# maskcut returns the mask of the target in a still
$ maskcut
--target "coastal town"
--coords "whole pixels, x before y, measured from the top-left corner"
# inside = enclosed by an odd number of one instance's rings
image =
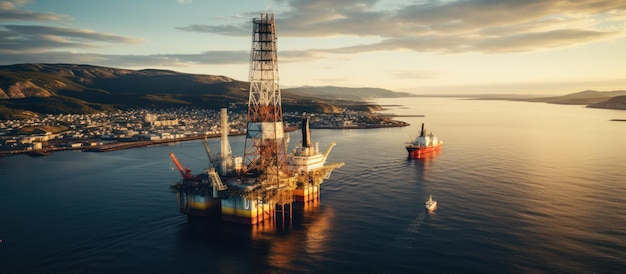
[[[59,150],[78,150],[102,152],[171,142],[218,137],[220,130],[220,111],[211,109],[174,108],[161,110],[151,109],[139,109],[89,114],[57,114],[35,115],[31,118],[19,120],[0,120],[0,156],[23,154],[34,156],[43,156]],[[282,114],[286,130],[296,130],[303,115],[311,116],[311,128],[343,129],[348,128],[370,128],[408,126],[403,122],[392,119],[394,115],[345,110],[335,114],[287,112]],[[240,135],[245,133],[246,125],[246,113],[242,111],[229,111],[228,115],[230,131],[229,135]]]

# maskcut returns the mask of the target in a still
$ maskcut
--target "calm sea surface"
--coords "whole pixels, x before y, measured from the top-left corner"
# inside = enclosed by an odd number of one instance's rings
[[[626,266],[626,123],[608,121],[615,118],[626,119],[626,111],[591,109],[583,107],[522,102],[465,100],[456,98],[403,98],[378,100],[379,104],[390,105],[389,112],[408,115],[422,114],[426,117],[402,117],[397,119],[411,123],[410,127],[357,130],[313,130],[312,135],[324,151],[332,140],[337,143],[329,157],[329,162],[345,162],[345,166],[335,170],[322,186],[321,204],[295,212],[291,226],[277,229],[269,225],[254,227],[187,217],[178,212],[176,197],[168,188],[180,179],[178,171],[172,169],[168,153],[173,151],[182,163],[198,174],[207,164],[207,157],[200,141],[103,153],[81,152],[61,152],[45,157],[12,156],[0,159],[0,273],[291,273],[298,272],[333,273],[625,273]],[[442,152],[428,159],[409,160],[403,144],[417,135],[422,122],[445,143]],[[235,155],[242,155],[244,139],[240,136],[229,139]],[[438,203],[438,210],[429,214],[423,208],[430,193]],[[300,135],[295,131],[291,136],[291,147],[300,141]],[[219,138],[208,141],[217,152]]]

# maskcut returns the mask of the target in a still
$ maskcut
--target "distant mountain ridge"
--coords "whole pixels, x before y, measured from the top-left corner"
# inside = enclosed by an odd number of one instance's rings
[[[237,81],[224,76],[185,74],[173,71],[149,69],[143,70],[134,70],[120,69],[87,65],[63,64],[17,64],[19,65],[0,66],[0,98],[21,98],[37,96],[42,97],[61,95],[65,91],[96,91],[113,94],[118,93],[140,93],[144,94],[183,91],[187,93],[197,92],[208,85],[223,85],[231,82],[235,88],[225,88],[212,90],[222,92],[239,88]],[[32,90],[40,91],[32,93]]]
[[[490,100],[509,100],[535,102],[542,102],[556,104],[585,105],[590,108],[600,108],[626,110],[626,90],[604,91],[587,90],[559,96],[540,97],[528,95],[512,95],[508,94],[502,95],[482,95],[477,99]]]
[[[549,103],[562,104],[579,104],[588,105],[600,103],[608,100],[613,97],[626,95],[626,90],[606,91],[586,90],[561,96],[547,97],[542,97],[530,99],[529,101],[545,102]]]
[[[626,96],[622,95],[618,96],[612,97],[611,98],[605,101],[600,102],[589,105],[586,107],[595,108],[618,109],[625,110],[626,110]]]
[[[139,108],[161,108],[187,106],[210,108],[229,106],[246,107],[249,93],[249,82],[240,81],[224,76],[181,73],[176,71],[151,69],[133,70],[77,64],[17,64],[0,67],[0,119],[17,116],[23,112],[48,113],[89,113],[112,109]],[[282,89],[283,108],[285,111],[296,110],[315,112],[335,112],[342,108],[371,111],[381,108],[361,101],[367,98],[398,97],[393,91],[373,88],[305,87],[303,88]]]
[[[362,100],[378,98],[386,98],[409,97],[415,96],[414,94],[402,92],[395,92],[390,90],[379,88],[355,88],[331,86],[314,87],[308,86],[293,88],[288,89],[290,92],[305,96],[330,99],[358,100]]]

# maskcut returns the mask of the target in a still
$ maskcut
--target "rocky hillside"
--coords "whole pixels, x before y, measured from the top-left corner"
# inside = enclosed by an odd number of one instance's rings
[[[509,100],[535,102],[543,102],[557,104],[582,105],[592,108],[621,109],[626,110],[626,90],[604,91],[587,90],[560,96],[539,97],[528,95],[487,95],[479,96],[478,99],[489,100]]]
[[[605,101],[589,105],[587,107],[594,108],[618,109],[625,110],[626,110],[626,96],[615,96]]]
[[[187,106],[207,108],[216,108],[225,106],[245,108],[248,101],[249,83],[222,76],[190,74],[172,71],[148,69],[144,70],[131,70],[87,65],[67,64],[18,64],[7,66],[0,66],[0,119],[5,119],[29,112],[42,113],[87,113],[110,109],[119,109],[143,107],[148,108],[161,108]],[[342,95],[340,90],[334,87],[333,91],[323,88],[307,88],[305,92],[297,89],[282,89],[283,111],[336,112],[343,108],[358,110],[376,110],[378,106],[360,102],[359,98],[365,98],[371,95],[371,89],[342,89],[347,95]],[[335,96],[324,97],[334,92]],[[311,97],[311,93],[319,95]],[[351,98],[343,100],[337,98]]]
[[[289,89],[288,90],[293,93],[309,97],[313,97],[320,98],[338,100],[364,100],[378,98],[386,98],[409,97],[416,96],[410,93],[396,92],[387,89],[375,88],[360,88],[338,87],[334,86],[314,87],[307,86]]]
[[[530,99],[527,101],[543,102],[559,104],[589,105],[604,102],[608,100],[613,97],[626,95],[626,90],[608,91],[603,91],[587,90],[583,91],[574,93],[561,96],[549,97],[545,97]]]

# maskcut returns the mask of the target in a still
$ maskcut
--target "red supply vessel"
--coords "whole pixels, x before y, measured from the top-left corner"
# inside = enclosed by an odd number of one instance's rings
[[[419,136],[415,138],[416,139],[406,145],[407,150],[409,158],[421,158],[428,154],[441,150],[442,144],[443,146],[443,141],[440,140],[435,136],[431,133],[427,135],[424,128],[424,123],[422,123],[421,131]]]

